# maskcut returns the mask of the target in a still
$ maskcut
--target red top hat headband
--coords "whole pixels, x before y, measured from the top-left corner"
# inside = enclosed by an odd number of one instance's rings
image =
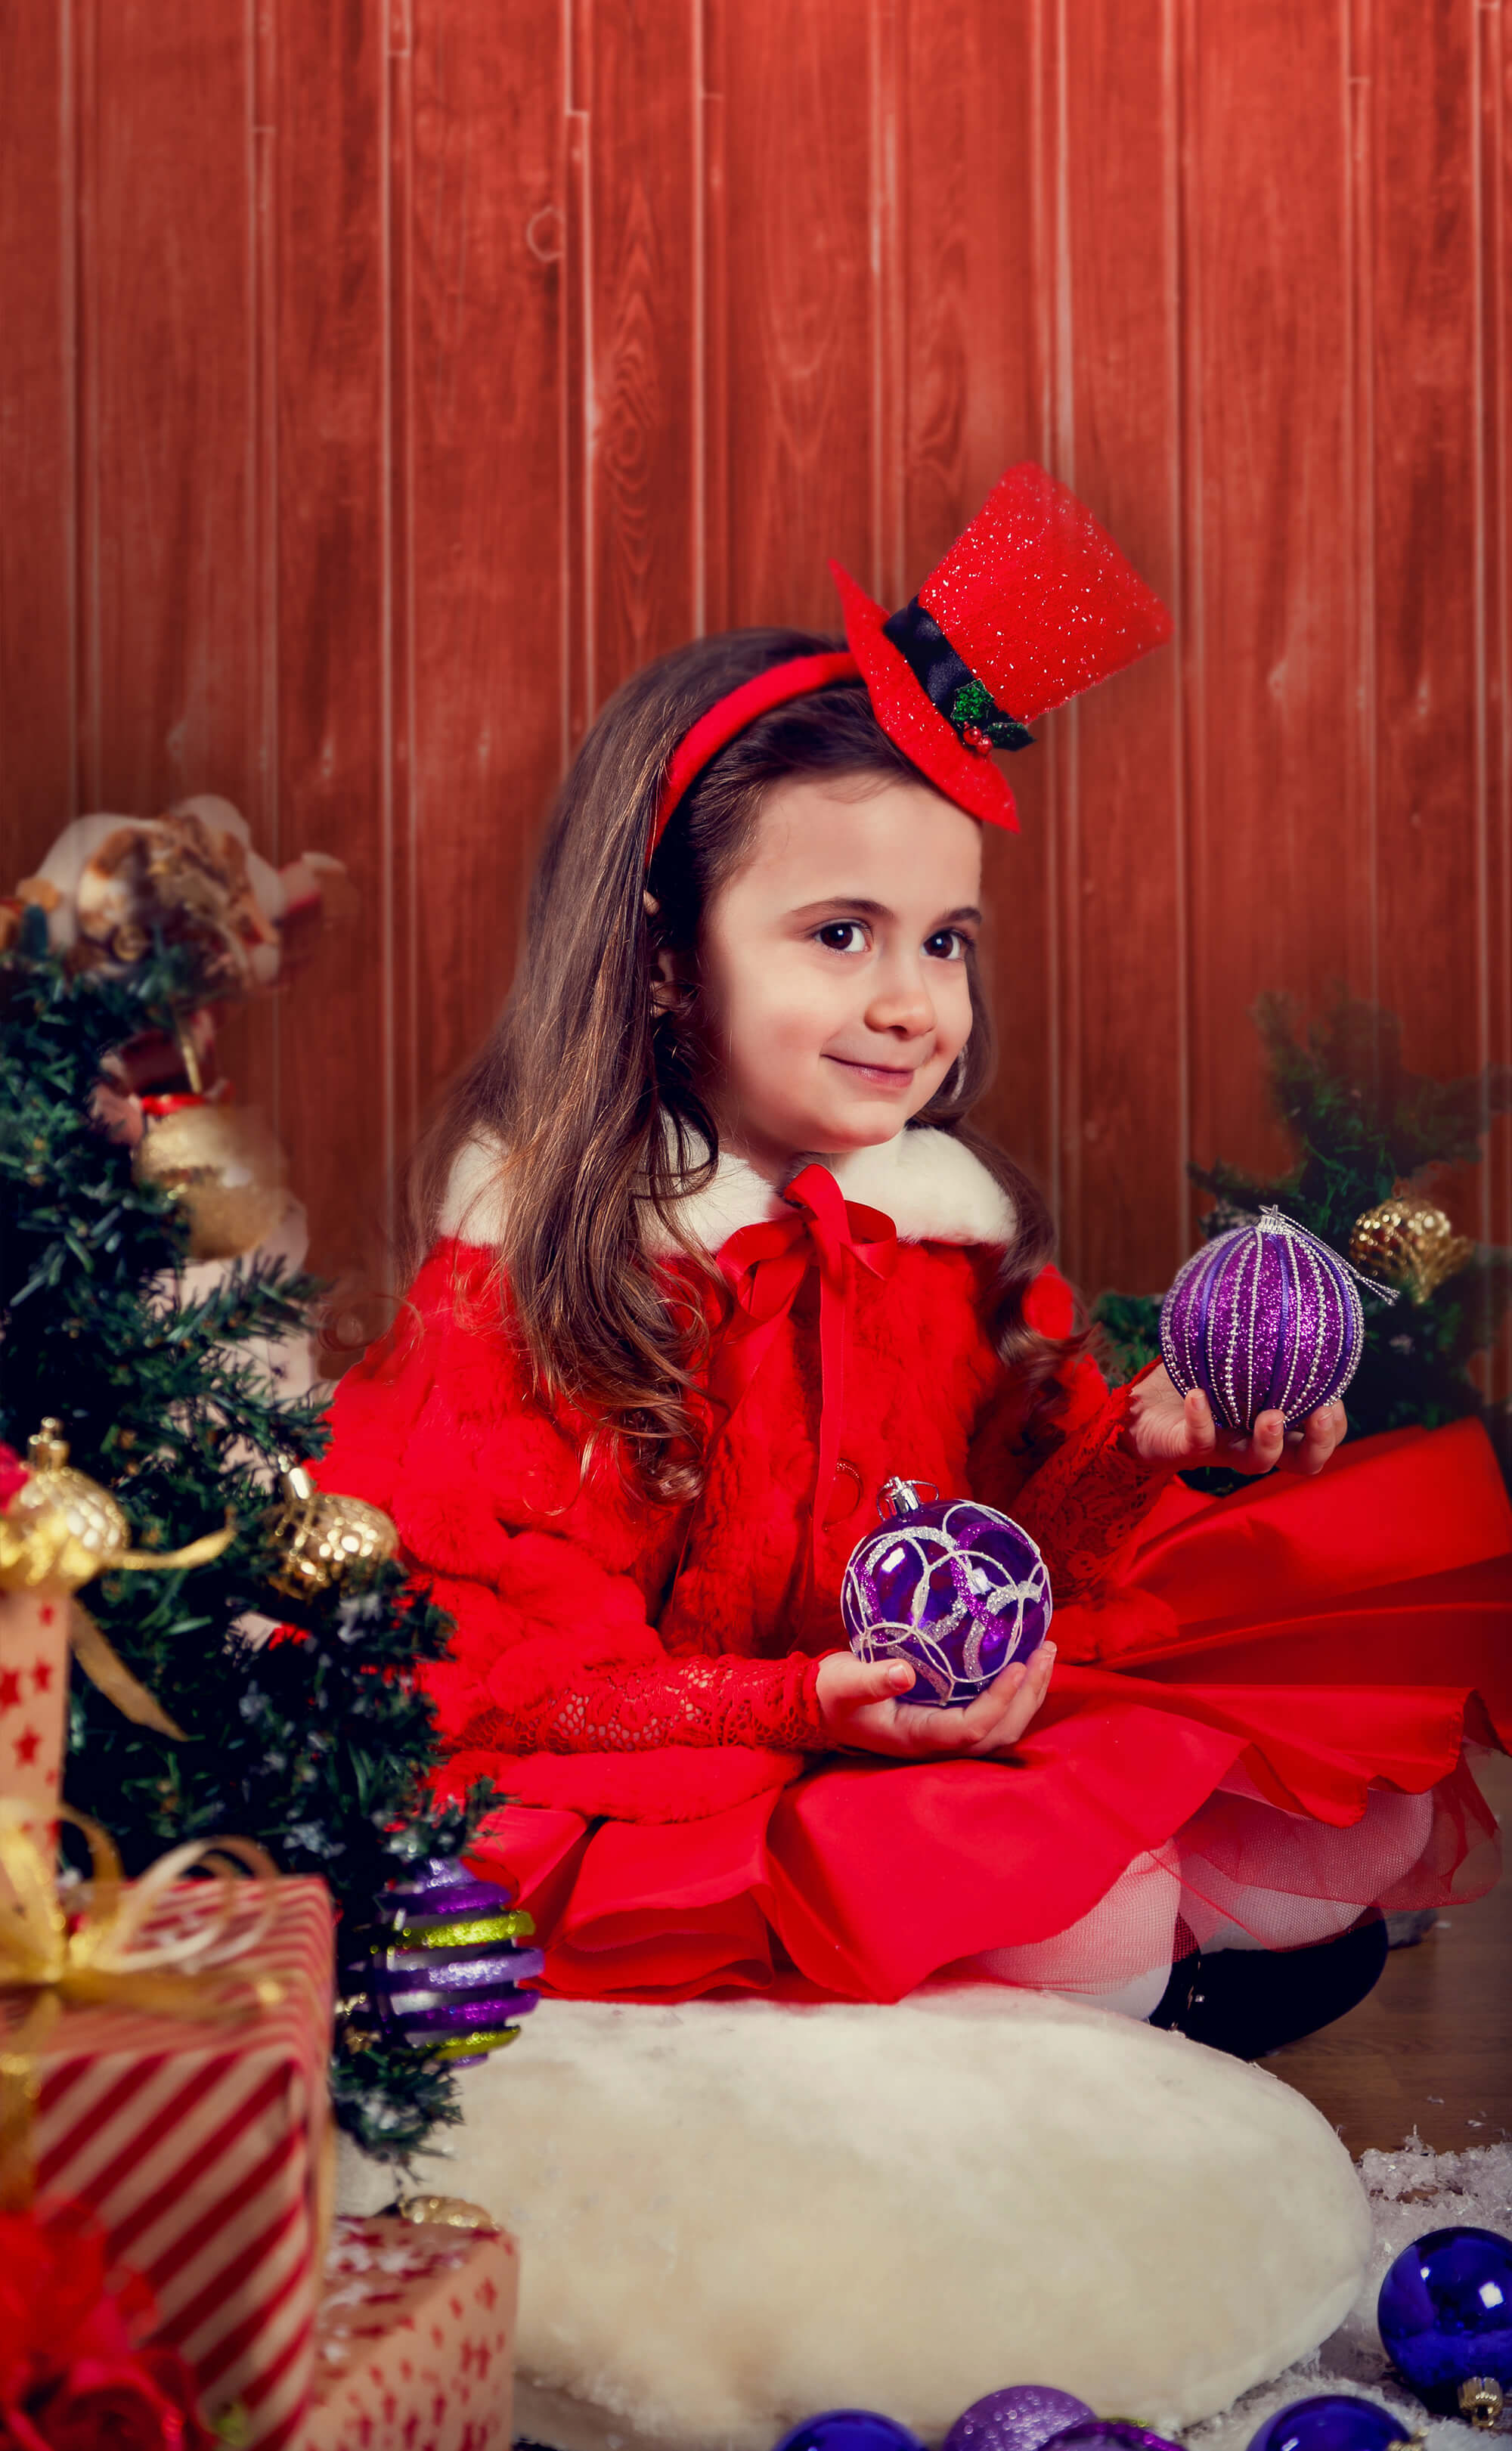
[[[1029,722],[1129,664],[1171,635],[1171,618],[1089,510],[1036,462],[1012,466],[909,605],[890,618],[836,562],[830,565],[841,600],[849,651],[810,655],[770,667],[717,701],[681,739],[669,765],[651,834],[648,864],[674,812],[696,778],[727,743],[764,712],[845,678],[863,677],[879,725],[927,779],[969,814],[1017,832],[1012,794],[989,752],[1030,745]]]

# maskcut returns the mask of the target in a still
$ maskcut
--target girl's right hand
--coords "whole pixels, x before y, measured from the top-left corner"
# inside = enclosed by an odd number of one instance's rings
[[[1051,1681],[1056,1646],[1046,1640],[1027,1662],[1010,1666],[968,1706],[942,1709],[909,1704],[915,1673],[903,1661],[863,1663],[848,1651],[829,1654],[820,1659],[815,1691],[821,1714],[835,1746],[898,1757],[989,1756],[1009,1751],[1018,1741],[1042,1705]]]

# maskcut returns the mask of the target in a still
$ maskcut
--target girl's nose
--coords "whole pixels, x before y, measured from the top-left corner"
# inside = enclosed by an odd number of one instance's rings
[[[870,1027],[910,1038],[924,1035],[935,1026],[934,1006],[921,972],[910,964],[877,979],[866,1016]]]

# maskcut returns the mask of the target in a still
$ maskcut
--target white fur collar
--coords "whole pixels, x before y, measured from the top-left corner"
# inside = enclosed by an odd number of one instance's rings
[[[942,1130],[923,1127],[904,1130],[887,1143],[818,1160],[834,1174],[848,1201],[875,1208],[891,1218],[901,1240],[1006,1247],[1013,1239],[1016,1219],[1009,1196],[972,1151]],[[779,1195],[748,1163],[727,1154],[720,1156],[714,1180],[680,1203],[679,1222],[695,1244],[714,1253],[740,1227],[789,1214]],[[466,1144],[454,1163],[438,1227],[440,1235],[489,1246],[501,1240],[505,1200],[497,1141],[478,1139]],[[648,1248],[658,1253],[674,1247],[659,1223],[653,1219],[646,1239]]]

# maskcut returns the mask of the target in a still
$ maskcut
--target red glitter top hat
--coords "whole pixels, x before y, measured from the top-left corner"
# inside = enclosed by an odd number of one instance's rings
[[[677,746],[658,805],[651,850],[693,779],[727,741],[768,708],[859,672],[883,730],[933,785],[972,816],[1018,831],[1012,794],[989,753],[1030,745],[1029,721],[1122,669],[1171,636],[1171,618],[1089,510],[1035,462],[1012,466],[909,605],[890,618],[836,562],[830,565],[841,600],[851,656],[806,657],[773,667],[717,703]]]

